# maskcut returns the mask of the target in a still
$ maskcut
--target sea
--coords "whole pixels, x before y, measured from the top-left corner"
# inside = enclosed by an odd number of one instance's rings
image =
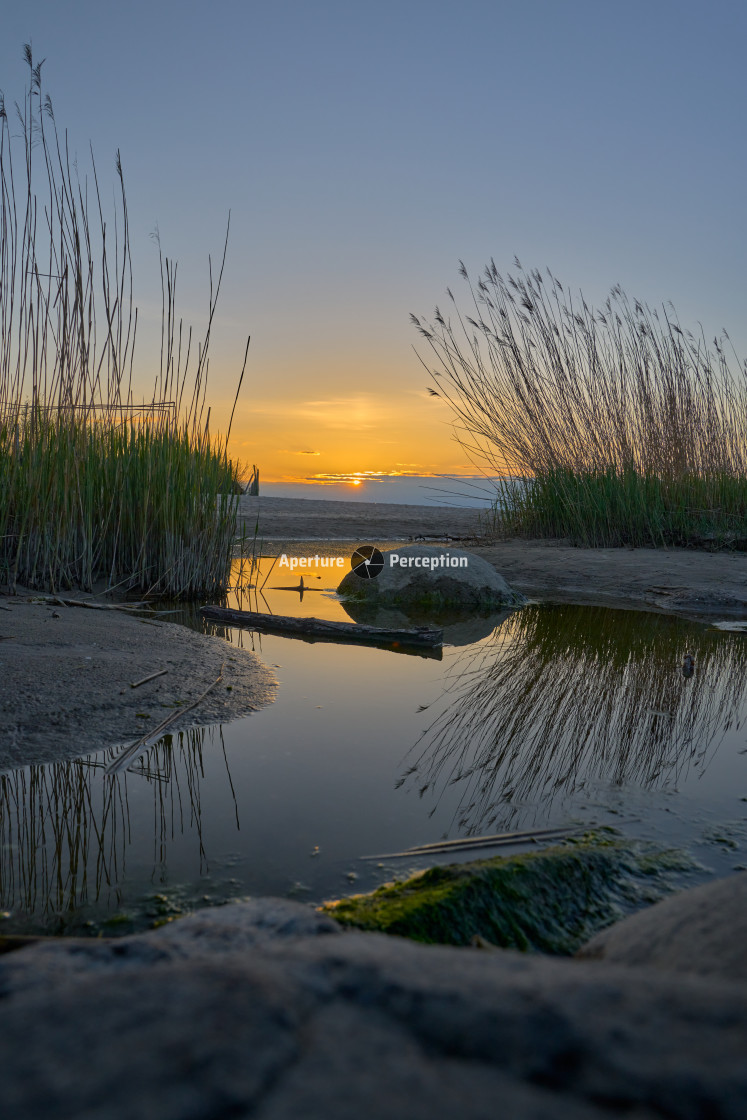
[[[488,508],[497,501],[496,479],[482,475],[470,476],[440,476],[378,476],[362,479],[357,485],[348,480],[332,481],[299,480],[292,482],[260,482],[260,495],[270,497],[298,498],[376,503],[386,503],[416,505],[440,505],[473,508]]]

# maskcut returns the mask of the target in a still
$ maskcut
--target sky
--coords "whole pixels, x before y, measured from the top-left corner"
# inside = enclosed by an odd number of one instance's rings
[[[226,431],[248,334],[251,338],[245,379],[233,423],[230,453],[258,466],[265,481],[374,472],[473,474],[475,467],[453,436],[448,407],[429,395],[410,312],[428,317],[450,286],[460,301],[459,259],[476,275],[491,258],[506,273],[517,255],[526,267],[548,268],[567,285],[600,304],[614,283],[652,306],[671,299],[684,326],[702,323],[709,337],[726,326],[741,358],[747,356],[745,309],[747,7],[742,0],[626,0],[511,0],[376,0],[284,0],[108,2],[30,0],[5,10],[0,55],[0,87],[9,103],[22,97],[26,76],[21,47],[30,41],[58,120],[83,168],[91,142],[101,184],[114,189],[114,152],[121,151],[129,208],[139,335],[135,372],[146,393],[158,361],[161,301],[155,228],[166,256],[178,260],[177,304],[184,321],[204,330],[208,292],[208,255],[219,259],[230,210],[231,226],[223,286],[211,338],[210,398],[212,426]]]

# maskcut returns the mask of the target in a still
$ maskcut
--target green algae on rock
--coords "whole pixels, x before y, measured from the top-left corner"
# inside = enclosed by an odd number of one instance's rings
[[[695,865],[686,853],[675,850],[658,850],[638,842],[620,839],[610,830],[601,830],[541,851],[432,868],[407,880],[382,886],[370,894],[354,896],[326,903],[320,908],[344,925],[403,936],[426,943],[469,945],[476,938],[500,947],[570,956],[594,934],[632,910],[658,900],[675,886],[671,879],[676,873],[692,870]]]

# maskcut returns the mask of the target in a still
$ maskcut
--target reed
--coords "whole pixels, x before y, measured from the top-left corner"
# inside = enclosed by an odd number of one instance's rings
[[[100,774],[117,756],[118,748],[72,761],[25,767],[0,775],[0,911],[10,912],[10,919],[0,923],[0,933],[124,933],[153,926],[148,914],[153,885],[163,880],[181,836],[190,835],[195,842],[200,877],[210,870],[204,843],[201,809],[202,787],[206,777],[206,759],[222,756],[238,828],[238,814],[221,728],[190,728],[164,737],[133,762],[133,767],[102,783]],[[151,804],[153,832],[150,839],[135,826],[130,807],[133,801],[142,807],[146,818]],[[131,920],[108,926],[107,921],[125,907]],[[204,904],[204,885],[196,896],[187,899],[190,910]],[[146,860],[139,887],[131,869]],[[141,782],[151,788],[152,803]],[[231,884],[221,884],[218,889],[231,891]]]
[[[475,285],[462,264],[459,271],[469,290],[470,314],[461,312],[450,289],[453,318],[436,309],[432,322],[410,317],[437,361],[423,361],[435,384],[430,393],[445,400],[454,412],[456,433],[470,455],[500,476],[493,526],[504,533],[544,537],[568,537],[578,544],[599,546],[728,543],[747,538],[747,366],[737,360],[725,331],[709,345],[704,337],[681,327],[671,303],[654,310],[614,287],[601,310],[589,306],[581,295],[576,299],[550,272],[526,272],[516,259],[516,274],[503,278],[492,261]]]
[[[454,823],[467,837],[487,831],[531,826],[533,820],[550,820],[551,807],[592,789],[631,784],[648,789],[678,789],[691,771],[699,775],[711,764],[726,733],[740,723],[747,650],[737,635],[726,636],[683,619],[602,608],[527,606],[501,623],[491,638],[460,653],[448,666],[443,696],[432,705],[433,719],[413,748],[400,783],[437,803],[445,795],[455,798]],[[688,677],[673,660],[689,650],[697,667],[697,680]]]
[[[116,157],[117,187],[113,216],[106,216],[92,152],[89,182],[71,156],[67,134],[57,130],[51,99],[42,89],[42,62],[35,64],[29,47],[24,48],[30,79],[11,128],[11,110],[0,97],[0,583],[56,590],[72,587],[92,588],[93,582],[184,598],[225,592],[236,530],[240,466],[229,459],[225,440],[211,435],[207,397],[209,340],[225,264],[228,230],[216,282],[211,267],[208,318],[205,336],[197,343],[176,313],[177,264],[159,252],[162,287],[161,358],[150,387],[137,404],[132,384],[138,312],[134,305],[127,203],[120,155]]]

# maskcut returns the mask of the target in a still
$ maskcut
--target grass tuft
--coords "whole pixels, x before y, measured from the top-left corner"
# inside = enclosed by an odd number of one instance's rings
[[[453,319],[436,309],[432,324],[413,316],[412,321],[437,360],[433,366],[422,360],[436,386],[435,393],[453,409],[457,436],[470,454],[500,476],[493,528],[504,533],[535,537],[566,537],[587,546],[646,545],[727,545],[747,540],[747,368],[734,357],[726,331],[711,343],[681,326],[671,304],[653,310],[615,286],[601,309],[591,308],[580,294],[577,299],[549,272],[525,271],[516,260],[517,273],[504,279],[492,261],[475,284],[461,263],[460,273],[469,288],[470,315],[460,311],[450,291]]]

